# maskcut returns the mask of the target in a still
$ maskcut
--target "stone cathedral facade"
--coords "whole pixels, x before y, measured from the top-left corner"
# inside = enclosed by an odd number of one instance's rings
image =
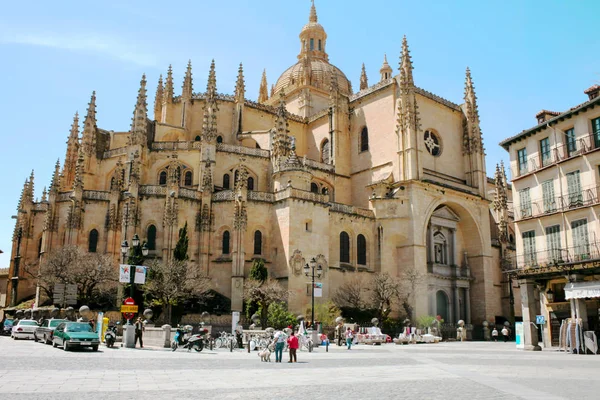
[[[74,118],[62,167],[58,161],[49,188],[38,202],[33,197],[34,176],[27,179],[20,202],[17,224],[22,230],[20,253],[24,259],[36,260],[40,255],[67,244],[76,244],[87,250],[114,254],[115,268],[120,259],[120,243],[136,234],[149,243],[151,256],[166,259],[172,253],[180,227],[188,222],[190,262],[197,263],[212,278],[214,289],[231,299],[232,310],[242,310],[243,283],[254,258],[263,258],[271,276],[281,281],[291,292],[289,309],[301,313],[310,301],[310,291],[301,267],[314,257],[323,267],[323,299],[327,299],[348,279],[365,279],[378,271],[401,277],[410,267],[422,274],[413,299],[415,314],[440,314],[447,322],[462,319],[475,324],[507,315],[497,241],[499,227],[505,237],[507,226],[496,222],[508,213],[495,211],[491,201],[500,192],[486,176],[484,151],[473,81],[467,68],[464,98],[459,105],[417,87],[413,79],[413,66],[406,37],[402,42],[398,74],[384,58],[378,81],[371,85],[363,68],[357,93],[344,73],[328,61],[328,37],[312,5],[308,23],[301,29],[298,61],[284,72],[269,90],[264,73],[257,102],[246,99],[242,64],[233,95],[218,94],[215,62],[210,65],[205,93],[194,92],[191,63],[187,69],[180,95],[175,94],[171,68],[158,82],[151,120],[147,105],[146,76],[142,77],[130,131],[119,132],[100,129],[96,123],[96,94],[92,95],[81,131],[77,114]],[[20,275],[19,299],[31,295],[36,284]],[[17,237],[12,246],[15,257]]]

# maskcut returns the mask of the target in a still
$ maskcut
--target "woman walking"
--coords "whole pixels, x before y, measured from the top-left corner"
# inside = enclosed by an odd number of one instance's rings
[[[350,351],[353,340],[353,333],[350,327],[348,327],[345,334],[346,338],[346,342],[347,348]]]
[[[297,362],[296,354],[299,347],[299,344],[298,337],[294,335],[294,332],[292,331],[291,335],[288,340],[289,352],[290,359],[287,363]]]

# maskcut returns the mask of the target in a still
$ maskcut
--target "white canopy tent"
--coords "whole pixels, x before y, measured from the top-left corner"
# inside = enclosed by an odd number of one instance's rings
[[[579,282],[569,283],[564,287],[565,293],[565,297],[567,300],[572,299],[593,298],[600,297],[600,281],[588,281],[586,282]]]

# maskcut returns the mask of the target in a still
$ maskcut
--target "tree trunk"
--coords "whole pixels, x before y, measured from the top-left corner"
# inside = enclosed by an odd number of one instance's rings
[[[260,318],[261,326],[262,329],[266,329],[268,320],[268,304],[264,304],[263,302],[261,309],[261,314]]]

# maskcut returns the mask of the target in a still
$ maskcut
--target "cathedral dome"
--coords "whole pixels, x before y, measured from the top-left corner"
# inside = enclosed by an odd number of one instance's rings
[[[331,83],[331,78],[335,75],[340,92],[348,96],[352,94],[351,83],[340,69],[323,59],[303,59],[283,72],[283,73],[276,82],[274,92],[277,93],[284,89],[284,93],[288,93],[301,86],[308,85],[328,92]]]
[[[351,83],[340,69],[329,63],[328,56],[326,52],[326,45],[327,35],[322,25],[318,23],[317,13],[313,2],[310,13],[309,21],[302,29],[299,36],[300,40],[301,48],[297,63],[284,71],[277,81],[274,88],[274,94],[278,93],[283,90],[286,94],[297,88],[304,86],[309,86],[326,91],[330,88],[332,77],[336,78],[340,93],[350,96],[352,93]]]

